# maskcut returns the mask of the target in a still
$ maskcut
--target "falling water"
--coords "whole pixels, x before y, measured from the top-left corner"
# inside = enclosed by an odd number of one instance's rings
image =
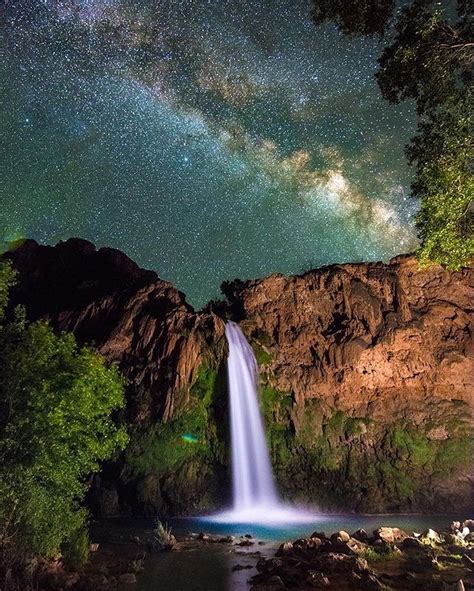
[[[257,387],[258,381],[258,366],[252,350],[237,324],[229,321],[226,325],[226,335],[229,345],[228,374],[231,422],[233,505],[232,510],[210,517],[212,521],[247,523],[292,523],[314,522],[315,514],[281,503],[276,489],[262,419],[259,408]]]
[[[259,408],[257,390],[258,367],[252,350],[237,324],[230,322],[226,324],[226,335],[229,345],[228,369],[231,423],[233,494],[233,507],[235,512],[246,512],[260,508],[270,509],[278,506],[278,497],[275,486],[262,419]]]
[[[228,373],[231,425],[232,467],[233,505],[231,510],[201,518],[206,521],[247,524],[315,523],[317,515],[313,512],[282,503],[279,498],[274,481],[270,459],[265,437],[264,427],[259,408],[257,387],[258,381],[258,366],[252,350],[237,324],[229,321],[226,325],[226,336],[229,344]]]

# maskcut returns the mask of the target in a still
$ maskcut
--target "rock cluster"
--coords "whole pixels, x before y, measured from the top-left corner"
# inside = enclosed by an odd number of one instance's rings
[[[327,536],[322,532],[315,532],[308,537],[281,544],[274,558],[261,558],[257,564],[258,574],[252,578],[252,591],[275,591],[279,589],[358,589],[366,591],[379,591],[393,589],[408,591],[443,591],[450,589],[464,589],[464,583],[469,589],[474,583],[474,537],[468,526],[473,524],[470,519],[462,524],[455,522],[447,532],[439,533],[431,529],[411,537],[401,529],[389,527],[381,527],[369,535],[362,529],[350,535],[343,530]]]

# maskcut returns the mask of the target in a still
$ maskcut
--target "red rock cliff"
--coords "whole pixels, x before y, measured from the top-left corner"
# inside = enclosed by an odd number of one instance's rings
[[[228,301],[208,307],[238,320],[255,349],[262,373],[262,393],[270,444],[282,492],[326,506],[367,510],[449,509],[451,503],[468,507],[472,500],[472,410],[474,405],[472,319],[474,271],[468,268],[453,274],[437,266],[421,271],[413,257],[401,256],[388,263],[337,264],[296,276],[276,275],[248,282],[236,280],[222,286]],[[92,342],[110,360],[118,363],[128,378],[129,419],[141,433],[130,453],[133,471],[121,471],[130,498],[130,485],[138,491],[131,503],[152,510],[183,511],[204,509],[222,502],[219,493],[228,483],[226,435],[211,425],[227,421],[222,395],[216,403],[216,376],[226,355],[222,318],[211,311],[196,313],[172,285],[141,269],[120,251],[99,248],[83,240],[70,240],[55,247],[42,247],[30,240],[8,256],[19,271],[19,283],[13,294],[15,303],[24,303],[31,319],[47,316],[58,330],[72,330],[81,342]],[[177,465],[159,459],[168,444],[177,445],[173,424],[195,425],[195,409],[201,409],[209,422],[202,432],[208,451],[186,451]],[[149,450],[158,441],[166,442],[154,456]],[[220,483],[214,480],[216,470],[221,472]],[[158,425],[171,424],[168,431]]]

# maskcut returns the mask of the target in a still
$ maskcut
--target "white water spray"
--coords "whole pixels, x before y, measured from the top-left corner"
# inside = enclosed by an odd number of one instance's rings
[[[237,324],[230,322],[226,325],[226,335],[229,345],[228,370],[231,423],[233,494],[233,509],[238,512],[247,511],[264,506],[267,510],[278,505],[278,500],[261,416],[258,403],[257,388],[258,367],[252,350]]]
[[[262,419],[259,408],[257,387],[258,381],[258,366],[251,347],[245,338],[237,324],[228,321],[225,331],[229,346],[228,373],[231,425],[233,509],[209,518],[215,521],[227,522],[254,523],[302,522],[314,521],[315,515],[281,503],[276,490]]]

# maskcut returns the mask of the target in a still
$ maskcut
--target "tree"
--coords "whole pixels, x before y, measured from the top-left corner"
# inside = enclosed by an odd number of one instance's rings
[[[472,57],[474,48],[471,13],[472,3],[468,0],[458,0],[457,4],[433,2],[429,0],[412,0],[396,13],[395,3],[387,0],[351,0],[347,1],[313,0],[313,18],[319,24],[332,19],[345,34],[384,35],[388,43],[379,59],[379,68],[376,77],[383,96],[393,104],[408,99],[415,100],[418,116],[418,128],[406,151],[410,163],[415,164],[415,177],[412,186],[412,195],[420,199],[421,205],[416,221],[421,244],[418,254],[421,263],[438,262],[451,269],[458,269],[471,261],[474,253],[474,241],[471,206],[474,193],[472,170],[472,130],[470,126]]]
[[[46,322],[26,323],[23,309],[17,309],[12,320],[5,319],[6,294],[15,277],[10,267],[0,263],[0,561],[5,565],[23,561],[27,557],[37,554],[48,557],[60,552],[72,539],[80,539],[84,545],[84,536],[79,533],[85,529],[87,513],[81,505],[86,489],[86,477],[99,469],[100,463],[126,444],[127,436],[123,427],[117,426],[110,414],[124,405],[124,383],[115,366],[108,366],[103,358],[88,347],[79,347],[71,333],[55,334]]]

